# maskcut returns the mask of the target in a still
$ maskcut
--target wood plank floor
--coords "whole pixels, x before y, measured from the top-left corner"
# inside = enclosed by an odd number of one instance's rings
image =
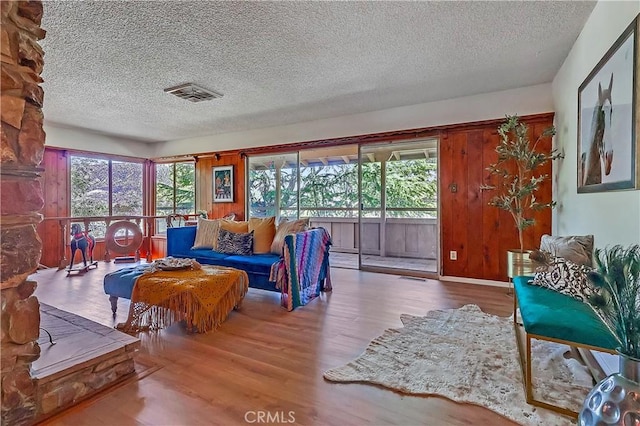
[[[362,261],[364,266],[373,267],[399,269],[422,272],[437,273],[437,261],[434,259],[423,259],[392,257],[387,257],[371,255],[363,255]],[[331,250],[331,261],[333,266],[343,268],[354,269],[358,269],[358,253],[348,253],[336,252]]]
[[[189,335],[177,324],[156,334],[141,334],[142,346],[139,357],[153,360],[162,367],[138,381],[128,383],[99,395],[49,420],[46,424],[65,425],[238,425],[257,421],[255,412],[261,411],[284,417],[283,423],[306,425],[470,425],[509,425],[513,423],[482,407],[455,403],[440,397],[414,397],[366,384],[337,384],[325,381],[321,374],[327,369],[341,365],[358,356],[370,341],[389,327],[401,327],[400,314],[423,315],[431,309],[454,308],[470,303],[478,304],[485,312],[505,316],[510,314],[513,302],[506,289],[430,280],[417,280],[332,267],[333,291],[292,312],[287,312],[279,306],[279,294],[250,288],[241,309],[233,312],[219,329],[206,335]],[[108,298],[102,291],[102,277],[106,272],[130,265],[117,265],[100,262],[99,267],[81,276],[66,277],[65,271],[43,270],[32,276],[38,283],[37,296],[43,302],[110,326],[125,320],[129,302],[120,298],[117,319],[112,318]]]

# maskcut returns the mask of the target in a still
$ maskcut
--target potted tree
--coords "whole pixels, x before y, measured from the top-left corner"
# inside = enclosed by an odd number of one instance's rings
[[[501,140],[496,148],[498,155],[498,161],[487,168],[491,175],[497,178],[496,185],[482,185],[482,189],[489,190],[494,190],[498,193],[490,200],[489,205],[497,207],[510,213],[514,221],[518,234],[520,246],[518,250],[512,250],[508,251],[509,274],[510,278],[524,273],[525,256],[523,233],[525,229],[535,224],[533,212],[555,206],[555,202],[539,202],[535,196],[542,182],[550,177],[546,174],[540,173],[538,168],[547,162],[563,157],[555,148],[549,152],[541,152],[538,147],[538,143],[545,138],[555,136],[555,128],[552,126],[544,130],[534,143],[530,142],[528,126],[520,121],[517,115],[507,116],[505,121],[499,126],[498,131]]]
[[[640,416],[635,395],[640,395],[640,244],[624,248],[619,245],[603,250],[595,249],[595,269],[587,275],[588,281],[599,291],[590,297],[589,301],[609,326],[619,343],[617,350],[620,356],[619,373],[612,374],[596,385],[586,398],[578,423],[585,425],[596,425],[602,421],[608,424],[639,424]]]

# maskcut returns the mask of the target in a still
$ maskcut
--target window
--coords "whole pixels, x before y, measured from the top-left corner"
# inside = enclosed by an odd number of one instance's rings
[[[390,161],[386,163],[386,197],[387,215],[391,217],[432,218],[437,216],[437,163],[435,158],[420,158],[397,161]]]
[[[325,148],[282,154],[261,156],[251,156],[248,161],[249,209],[250,217],[276,216],[280,218],[294,219],[300,217],[331,217],[354,218],[358,216],[358,145],[350,145],[332,148]],[[376,173],[376,165],[365,164],[364,168],[372,173]],[[364,189],[367,194],[375,189],[365,184]],[[380,168],[377,164],[378,175]]]
[[[171,214],[191,214],[195,213],[195,163],[191,162],[181,162],[179,163],[168,163],[156,164],[156,210],[155,215],[160,216]],[[166,220],[159,218],[156,222],[156,233],[166,233]]]
[[[296,152],[291,154],[260,156],[250,157],[248,162],[249,166],[249,217],[265,217],[274,216],[294,219],[298,217],[298,156]]]
[[[143,169],[142,164],[136,163],[116,161],[112,161],[112,205],[111,214],[115,216],[138,216],[143,215],[143,187],[142,183]]]
[[[71,161],[71,217],[99,216],[108,216],[110,212],[109,199],[109,160],[72,156]]]
[[[345,163],[342,159],[338,162],[325,164],[305,161],[307,165],[301,164],[300,172],[301,178],[300,199],[302,216],[339,217],[357,217],[358,211],[358,163]]]
[[[71,190],[71,217],[111,216],[138,216],[143,214],[143,186],[142,182],[143,168],[143,163],[121,161],[99,158],[72,155],[70,172]],[[102,221],[91,222],[91,230],[96,237],[103,237],[106,229],[106,224]]]

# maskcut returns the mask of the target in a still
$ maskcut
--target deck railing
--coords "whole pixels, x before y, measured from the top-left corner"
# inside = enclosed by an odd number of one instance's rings
[[[360,247],[359,243],[362,247],[362,253],[381,256],[427,259],[437,259],[437,218],[362,218],[362,227],[358,226],[358,218],[322,217],[310,217],[310,227],[322,227],[327,229],[332,238],[332,251],[348,253],[358,253]]]
[[[332,250],[336,252],[358,253],[361,245],[363,254],[423,259],[437,259],[437,249],[438,223],[436,218],[422,217],[364,217],[360,227],[358,217],[336,217],[323,215],[335,213],[345,215],[350,209],[321,208],[316,210],[320,215],[310,217],[310,226],[315,227],[324,227],[330,233],[333,243]],[[194,224],[198,214],[177,215],[179,220],[171,222],[166,221],[177,217],[173,216],[103,216],[81,217],[57,217],[45,218],[44,222],[56,222],[59,228],[57,248],[45,246],[45,250],[57,250],[58,254],[55,262],[61,269],[69,265],[69,249],[71,238],[70,230],[73,223],[79,223],[83,230],[94,230],[93,234],[100,246],[97,255],[109,262],[113,256],[108,244],[104,243],[104,231],[113,223],[124,220],[134,223],[140,230],[142,237],[141,246],[134,251],[137,260],[143,252],[146,256],[146,260],[150,261],[154,251],[152,245],[155,236],[161,236],[166,227]],[[119,245],[127,245],[132,236],[125,232],[114,236]],[[431,214],[433,209],[393,209],[401,213],[405,210],[410,210],[416,214]],[[367,209],[372,216],[379,215],[379,209]]]
[[[62,269],[68,266],[70,260],[68,256],[70,252],[69,248],[71,240],[71,224],[77,224],[81,226],[82,231],[90,231],[98,243],[105,242],[104,246],[100,250],[101,257],[106,261],[110,261],[113,254],[109,248],[110,244],[106,243],[106,231],[114,223],[124,221],[133,223],[140,231],[142,238],[141,245],[135,249],[135,258],[139,259],[142,252],[146,253],[146,260],[150,262],[152,253],[151,241],[160,227],[158,221],[169,227],[174,226],[175,214],[166,216],[97,216],[75,217],[45,217],[43,221],[45,226],[49,223],[56,223],[58,227],[59,243],[55,244],[58,252],[58,267]],[[125,232],[119,232],[112,236],[116,240],[118,245],[127,246],[133,237],[126,229]],[[186,222],[197,219],[197,214],[180,215],[178,225],[182,225]],[[49,250],[53,247],[44,247],[44,250]]]

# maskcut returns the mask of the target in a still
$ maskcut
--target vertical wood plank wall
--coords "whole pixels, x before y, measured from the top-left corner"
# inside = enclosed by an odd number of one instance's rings
[[[484,127],[473,126],[468,129],[460,128],[443,133],[440,144],[440,179],[442,262],[442,275],[503,281],[507,280],[506,250],[520,248],[515,224],[510,214],[487,204],[496,192],[479,189],[481,185],[493,183],[486,168],[498,159],[495,150],[499,140],[495,124]],[[551,212],[549,208],[535,213],[536,224],[525,231],[524,242],[525,249],[538,248],[541,235],[551,232]],[[548,114],[524,121],[530,126],[530,140],[535,140],[553,121],[553,114]],[[543,183],[537,196],[540,202],[550,202],[552,194],[552,185],[550,179]],[[548,152],[551,148],[551,140],[547,139],[539,144],[539,148]],[[548,162],[540,169],[551,177],[552,164]],[[450,251],[457,251],[457,260],[450,260]],[[456,192],[452,192],[452,185],[456,186]]]
[[[42,177],[42,186],[45,205],[42,211],[44,218],[65,217],[70,216],[70,193],[71,185],[69,180],[70,170],[69,153],[65,150],[46,146],[41,167],[45,168]],[[45,220],[38,225],[37,232],[43,243],[43,250],[40,263],[48,267],[58,267],[63,251],[66,251],[66,256],[70,259],[70,247],[63,247],[62,240],[62,231],[57,220]],[[94,260],[102,261],[105,257],[106,247],[102,240],[98,240],[94,249]],[[143,241],[141,248],[141,257],[146,256],[146,241]],[[76,263],[79,262],[80,253],[76,254]]]
[[[495,148],[499,140],[496,121],[484,123],[460,124],[440,132],[440,216],[442,275],[493,280],[506,281],[506,250],[519,247],[516,229],[512,217],[507,213],[487,204],[495,193],[479,190],[482,183],[490,183],[486,167],[497,159]],[[196,210],[205,209],[210,218],[219,218],[235,212],[238,220],[245,220],[245,161],[238,151],[219,153],[219,158],[212,156],[202,156],[196,160]],[[45,200],[44,217],[60,217],[69,215],[69,165],[66,150],[46,148],[43,163],[45,169],[43,187]],[[46,221],[39,225],[38,231],[43,243],[42,264],[56,267],[62,250],[59,226],[52,221]],[[216,203],[213,199],[212,169],[217,166],[234,166],[234,201],[230,203]],[[551,211],[547,209],[536,214],[536,225],[525,232],[525,248],[537,248],[542,234],[551,232]],[[523,121],[530,125],[531,138],[534,139],[553,123],[553,113],[532,116]],[[163,256],[166,243],[161,237],[153,238],[153,256],[158,257]],[[551,180],[543,183],[538,198],[542,201],[551,200]],[[97,243],[96,256],[100,261],[104,253],[103,244]],[[457,251],[457,261],[449,260],[449,251]],[[548,138],[541,149],[551,150],[551,142]],[[546,164],[544,173],[551,174],[551,164]],[[457,192],[451,192],[451,184],[456,184]]]
[[[238,152],[220,153],[220,158],[210,157],[206,157],[198,158],[196,162],[196,210],[206,210],[210,218],[220,218],[228,215],[232,213],[236,214],[236,220],[245,220],[245,161]],[[234,191],[233,202],[214,202],[213,195],[213,167],[219,166],[233,166],[234,174]]]
[[[69,209],[70,201],[69,164],[67,151],[48,148],[46,147],[41,165],[44,169],[42,185],[45,204],[42,213],[44,217],[64,217],[70,214]],[[62,234],[57,221],[43,221],[38,226],[38,232],[43,244],[43,249],[40,264],[51,267],[57,267],[62,253]]]

